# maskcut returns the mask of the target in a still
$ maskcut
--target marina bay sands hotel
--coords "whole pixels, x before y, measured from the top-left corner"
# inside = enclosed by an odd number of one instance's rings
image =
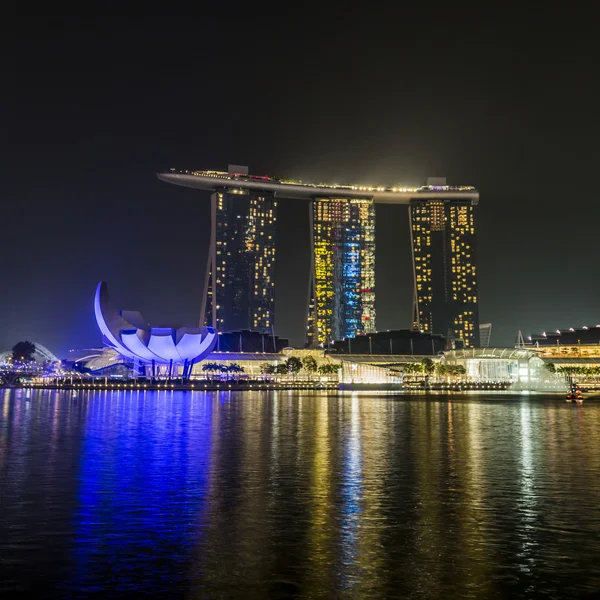
[[[465,347],[479,347],[479,329],[474,211],[479,199],[479,192],[471,186],[448,186],[444,178],[430,178],[425,186],[416,188],[313,184],[250,175],[247,167],[230,165],[227,172],[172,170],[157,174],[158,178],[169,183],[211,192],[211,236],[202,307],[204,323],[222,331],[244,329],[272,332],[274,325],[277,202],[281,199],[305,199],[310,205],[311,270],[306,340],[309,347],[323,346],[334,340],[376,331],[375,296],[375,225],[377,204],[399,204],[408,206],[413,263],[413,328],[462,340]]]

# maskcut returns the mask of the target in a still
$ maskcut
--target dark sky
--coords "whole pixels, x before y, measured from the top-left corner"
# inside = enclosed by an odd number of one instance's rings
[[[100,343],[91,310],[95,282],[105,279],[118,306],[142,310],[150,321],[197,322],[207,246],[209,195],[159,182],[154,173],[168,167],[226,169],[228,163],[247,164],[253,173],[326,181],[390,185],[423,183],[427,176],[446,176],[451,184],[476,185],[482,194],[478,214],[481,321],[492,321],[494,345],[511,345],[519,328],[525,333],[550,328],[600,324],[598,141],[597,37],[585,15],[543,10],[513,13],[403,12],[370,20],[366,14],[326,17],[113,17],[81,18],[16,16],[10,26],[3,91],[3,111],[0,351],[23,339],[38,341],[63,356],[68,349]],[[377,328],[409,327],[412,282],[406,207],[381,206],[377,210]],[[308,222],[306,205],[298,201],[281,202],[278,234],[277,333],[301,343],[308,276]]]

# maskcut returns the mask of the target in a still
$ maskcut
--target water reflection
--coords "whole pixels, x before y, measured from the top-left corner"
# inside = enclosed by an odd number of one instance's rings
[[[345,445],[340,489],[341,497],[340,523],[341,535],[341,559],[344,567],[341,571],[341,584],[344,589],[353,587],[357,582],[358,535],[362,514],[362,481],[363,473],[360,436],[360,405],[358,394],[354,393],[349,402],[350,413],[350,420],[349,427],[342,432],[342,443]]]
[[[520,476],[521,488],[519,505],[519,510],[522,517],[522,528],[520,533],[521,549],[518,555],[520,559],[520,570],[524,573],[529,575],[535,567],[535,547],[538,543],[536,539],[536,522],[538,518],[536,503],[534,473],[535,464],[532,453],[532,411],[530,406],[523,404],[521,408],[521,455]]]
[[[41,597],[133,595],[204,597],[410,597],[421,598],[582,597],[600,590],[600,441],[600,403],[574,407],[548,397],[484,401],[462,397],[397,398],[378,394],[288,393],[83,392],[76,396],[63,392],[0,392],[0,484],[3,496],[0,517],[0,592],[29,592]]]
[[[197,520],[197,510],[203,503],[208,485],[214,400],[195,393],[188,398],[165,391],[154,396],[138,392],[125,393],[116,397],[101,392],[86,399],[85,416],[85,432],[76,479],[78,483],[73,549],[75,577],[70,587],[100,592],[108,581],[114,581],[118,590],[136,589],[143,592],[144,582],[140,580],[140,562],[158,579],[171,577],[185,565],[187,550],[203,524]]]

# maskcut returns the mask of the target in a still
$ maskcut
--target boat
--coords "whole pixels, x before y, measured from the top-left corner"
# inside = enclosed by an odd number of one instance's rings
[[[583,394],[580,388],[573,387],[569,392],[566,397],[566,402],[570,403],[574,403],[581,404],[583,401]]]

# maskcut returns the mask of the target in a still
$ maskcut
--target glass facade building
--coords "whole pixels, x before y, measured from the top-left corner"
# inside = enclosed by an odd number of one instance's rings
[[[274,302],[275,238],[277,202],[271,193],[248,193],[244,190],[236,189],[231,190],[223,189],[212,194],[212,227],[209,257],[206,276],[203,313],[205,324],[211,325],[220,331],[227,331],[248,329],[263,332],[272,332],[274,325]]]
[[[307,328],[307,346],[328,345],[334,340],[375,331],[375,209],[372,199],[348,198],[315,198],[311,204],[312,267]]]
[[[425,332],[442,334],[450,340],[462,339],[466,348],[479,347],[479,327],[474,212],[471,200],[428,198],[411,199],[409,210],[414,272],[414,326]]]

